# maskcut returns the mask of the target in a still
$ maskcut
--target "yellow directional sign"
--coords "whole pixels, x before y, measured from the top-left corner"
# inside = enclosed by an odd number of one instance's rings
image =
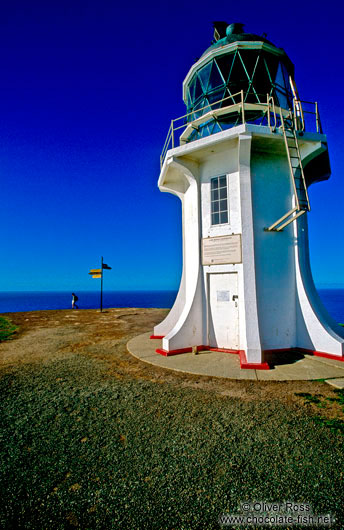
[[[103,305],[103,279],[104,277],[103,270],[111,270],[111,267],[103,261],[103,255],[101,258],[101,268],[97,269],[90,269],[89,275],[92,275],[92,278],[97,279],[101,279],[100,286],[100,310],[102,313]]]

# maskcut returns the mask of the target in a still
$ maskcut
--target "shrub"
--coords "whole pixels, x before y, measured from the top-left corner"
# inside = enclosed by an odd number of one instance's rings
[[[4,317],[0,317],[0,342],[7,340],[13,337],[14,333],[16,332],[17,328],[9,319]]]

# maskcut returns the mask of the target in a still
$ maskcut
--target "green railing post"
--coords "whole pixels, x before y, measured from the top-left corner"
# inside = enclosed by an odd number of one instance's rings
[[[245,121],[245,117],[244,104],[244,92],[245,91],[241,90],[241,99],[242,115],[242,122],[244,125]]]
[[[319,119],[318,110],[318,106],[317,102],[315,102],[315,106],[316,120],[316,128],[318,134],[319,132]]]

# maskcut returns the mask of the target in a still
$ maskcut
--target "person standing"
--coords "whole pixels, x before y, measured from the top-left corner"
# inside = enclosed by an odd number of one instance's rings
[[[78,309],[78,307],[76,303],[78,300],[78,296],[74,293],[72,293],[72,309]]]

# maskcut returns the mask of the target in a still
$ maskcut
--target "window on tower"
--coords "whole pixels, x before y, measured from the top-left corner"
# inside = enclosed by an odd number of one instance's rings
[[[219,176],[211,179],[211,224],[214,225],[228,223],[228,206],[227,183],[227,179],[225,175],[223,176]]]

